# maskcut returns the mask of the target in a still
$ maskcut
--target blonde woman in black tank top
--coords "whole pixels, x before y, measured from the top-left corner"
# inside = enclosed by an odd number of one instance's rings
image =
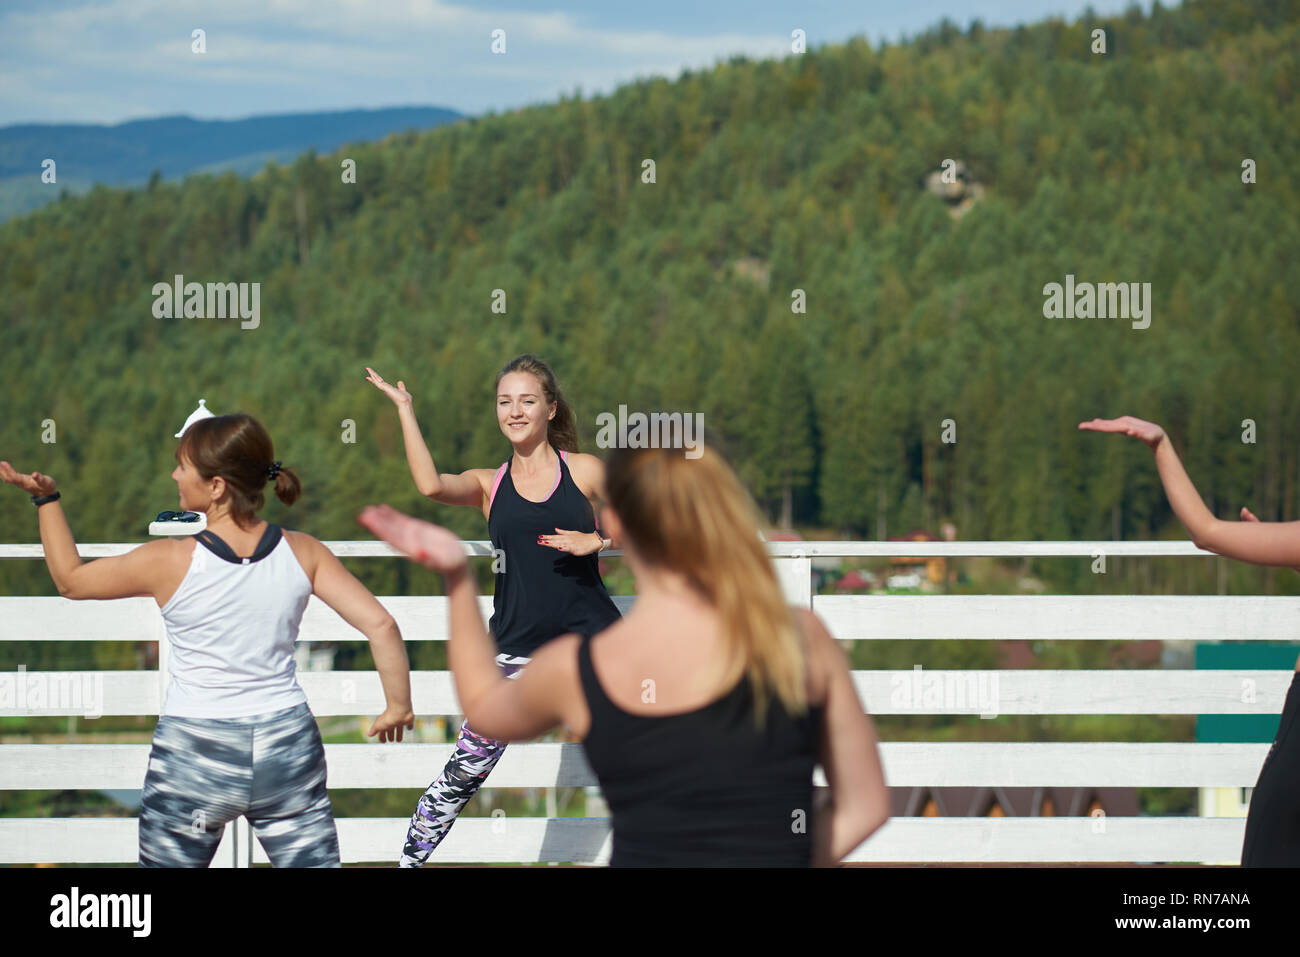
[[[562,724],[580,739],[612,812],[612,865],[784,866],[838,863],[888,819],[888,800],[874,731],[853,686],[846,656],[813,612],[788,607],[757,529],[758,510],[722,459],[706,443],[701,458],[686,460],[680,449],[615,449],[608,461],[602,526],[618,540],[636,581],[638,599],[629,615],[594,637],[571,632],[539,648],[525,674],[507,681],[496,670],[463,547],[452,532],[381,506],[363,510],[358,521],[402,552],[445,576],[450,616],[449,662],[467,719],[484,734],[503,741],[526,740]],[[820,763],[831,787],[828,806],[814,796],[813,769]]]
[[[505,561],[495,577],[494,612],[489,627],[496,642],[496,667],[505,678],[517,677],[537,647],[565,632],[596,634],[620,618],[600,578],[596,554],[613,545],[597,531],[591,500],[602,494],[603,465],[597,457],[578,453],[573,415],[548,366],[532,355],[523,355],[508,363],[496,376],[496,403],[499,426],[513,446],[513,455],[494,469],[471,469],[458,474],[439,473],[421,434],[403,381],[392,387],[370,368],[367,378],[397,404],[411,473],[421,493],[441,503],[478,508],[488,520],[489,537]],[[417,867],[425,863],[504,753],[506,743],[476,729],[466,720],[461,726],[452,756],[418,801],[399,860],[400,867]]]

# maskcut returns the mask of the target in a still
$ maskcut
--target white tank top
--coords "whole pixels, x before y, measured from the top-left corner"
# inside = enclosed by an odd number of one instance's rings
[[[169,682],[161,714],[180,717],[211,718],[241,717],[279,710],[307,701],[297,680],[293,653],[301,619],[314,589],[279,526],[270,524],[252,556],[238,559],[220,539],[206,531],[197,536],[190,566],[180,586],[161,611],[169,643]]]

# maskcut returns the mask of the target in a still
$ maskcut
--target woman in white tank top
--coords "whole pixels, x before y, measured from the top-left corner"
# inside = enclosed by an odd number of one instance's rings
[[[82,563],[63,513],[53,479],[40,473],[21,474],[0,461],[0,478],[29,492],[37,509],[44,556],[60,595],[73,600],[152,596],[159,604],[169,641],[169,682],[151,750],[140,815],[141,866],[208,866],[227,821],[245,815],[274,866],[340,866],[337,836],[325,787],[324,753],[319,732],[295,673],[293,650],[307,602],[313,593],[369,639],[387,705],[366,734],[384,741],[402,740],[403,728],[413,728],[408,661],[396,622],[372,594],[315,538],[258,519],[268,479],[282,503],[293,504],[302,489],[296,475],[276,462],[269,434],[252,416],[237,414],[200,419],[187,428],[178,447],[175,471],[181,509],[205,512],[207,528],[197,536],[153,541],[120,556]]]

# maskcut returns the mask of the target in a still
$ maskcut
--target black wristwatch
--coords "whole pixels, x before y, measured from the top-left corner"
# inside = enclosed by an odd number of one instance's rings
[[[31,500],[34,505],[38,507],[44,504],[58,500],[61,496],[60,492],[56,490],[52,494],[41,496],[31,496]]]

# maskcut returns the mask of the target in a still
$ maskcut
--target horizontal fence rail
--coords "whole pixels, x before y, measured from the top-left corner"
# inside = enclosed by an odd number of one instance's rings
[[[892,786],[993,787],[1120,787],[1253,786],[1269,744],[1148,743],[964,742],[957,743],[883,742],[880,747],[887,780]],[[5,764],[0,767],[0,789],[139,789],[144,778],[149,754],[148,744],[5,745]],[[330,788],[426,788],[433,768],[440,768],[447,756],[447,744],[404,743],[396,747],[370,744],[325,744]],[[598,783],[577,743],[537,743],[510,746],[482,787],[487,788],[553,787],[595,787]],[[825,787],[824,773],[818,767],[813,783]]]
[[[1291,682],[1291,673],[1274,670],[1056,670],[1026,670],[927,670],[922,672],[857,670],[851,673],[859,697],[871,714],[949,715],[1072,714],[1280,714]],[[163,695],[156,672],[125,671],[0,672],[0,716],[49,716],[158,715]],[[306,672],[297,674],[313,713],[319,717],[381,713],[385,703],[378,674],[367,671]],[[411,691],[422,715],[461,715],[450,672],[412,671]],[[932,681],[939,701],[927,704],[926,695]],[[991,696],[981,701],[980,680]],[[909,689],[919,680],[922,684],[919,693]]]
[[[1300,598],[1250,596],[812,595],[812,559],[822,557],[1122,557],[1213,556],[1187,542],[767,542],[788,600],[816,611],[836,639],[1275,641],[1299,638]],[[868,713],[883,715],[1278,714],[1291,681],[1289,670],[1053,669],[921,670],[857,670],[851,676]],[[905,787],[1250,787],[1270,745],[1167,742],[882,742],[881,753],[889,785]],[[1104,817],[894,818],[846,859],[852,862],[1154,862],[1235,861],[1240,855],[1245,820],[1233,818]],[[106,601],[0,596],[0,641],[159,641],[158,671],[0,672],[0,716],[157,715],[165,692],[167,645],[157,604],[150,597]],[[435,860],[450,863],[529,862],[607,863],[611,845],[607,818],[463,818],[439,847]],[[144,781],[148,744],[0,744],[0,790],[138,790]],[[0,819],[0,863],[123,863],[137,860],[136,819],[74,818],[70,819]],[[440,771],[452,744],[326,744],[329,788],[410,788],[414,797]],[[531,742],[510,747],[483,788],[598,787],[580,744]],[[385,702],[374,671],[303,671],[297,677],[318,717],[378,714]],[[337,822],[344,863],[394,862],[404,840],[408,819],[338,818]],[[446,598],[384,596],[379,599],[397,621],[405,640],[447,640]],[[450,672],[413,671],[412,692],[419,714],[460,715]],[[300,642],[361,642],[365,638],[313,595],[301,623]],[[213,866],[245,866],[268,861],[243,819],[228,826]],[[384,542],[326,542],[339,557],[401,557]],[[78,545],[84,559],[124,554],[137,543]],[[0,545],[0,558],[42,559],[38,545]],[[490,542],[463,542],[468,555],[491,557]],[[633,596],[613,596],[623,613],[635,603]],[[491,597],[481,597],[485,618],[493,610]],[[819,767],[814,784],[827,784]]]
[[[846,862],[935,863],[984,862],[1023,863],[1082,862],[1186,862],[1239,859],[1244,833],[1244,820],[1200,818],[899,818],[890,819],[872,838],[846,857]],[[606,864],[609,857],[609,820],[596,818],[461,818],[435,851],[437,863],[556,863]],[[117,863],[137,860],[137,827],[134,819],[36,819],[24,821],[0,819],[0,844],[10,862],[49,862],[67,855],[67,841],[76,842],[79,863]],[[337,818],[341,859],[345,863],[392,862],[405,841],[409,819]],[[255,840],[250,845],[243,819],[223,837],[213,866],[247,866],[238,853],[241,845],[251,854],[251,864],[269,861]]]

